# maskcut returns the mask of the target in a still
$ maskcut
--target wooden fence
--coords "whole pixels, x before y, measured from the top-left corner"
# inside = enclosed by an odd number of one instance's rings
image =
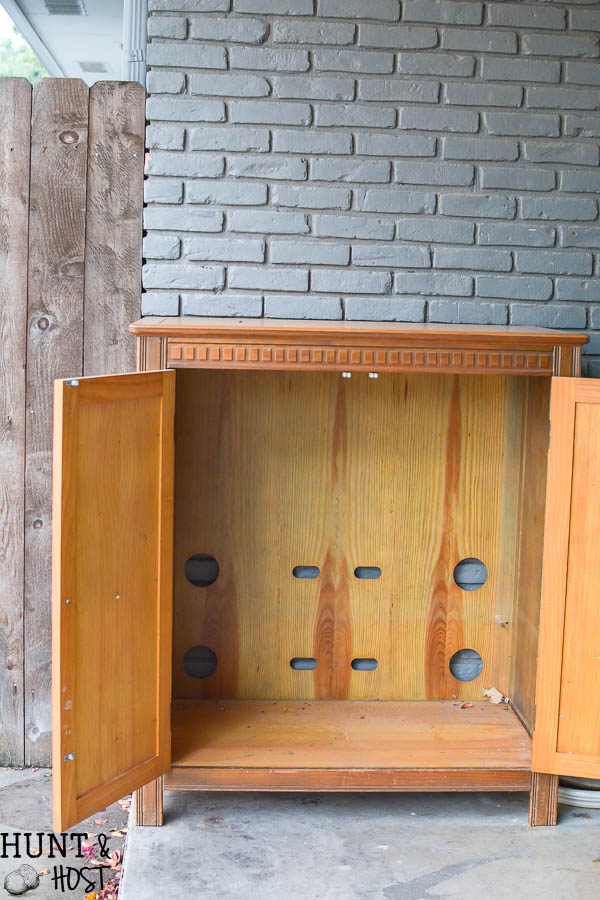
[[[126,326],[140,314],[145,92],[138,83],[100,82],[89,88],[79,79],[43,79],[33,89],[26,79],[0,78],[0,765],[50,765],[50,660],[52,382],[54,378],[129,371],[135,368],[135,348]],[[103,665],[90,646],[90,667]]]

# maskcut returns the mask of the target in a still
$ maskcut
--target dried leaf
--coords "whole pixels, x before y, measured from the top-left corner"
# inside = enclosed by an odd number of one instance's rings
[[[503,694],[499,690],[492,686],[489,690],[484,689],[481,694],[485,697],[489,697],[489,702],[493,704],[500,704],[504,699]]]
[[[103,825],[107,824],[108,819],[94,819],[94,824],[99,825]]]
[[[461,705],[461,709],[465,709],[473,707],[475,705],[471,702],[466,702]]]

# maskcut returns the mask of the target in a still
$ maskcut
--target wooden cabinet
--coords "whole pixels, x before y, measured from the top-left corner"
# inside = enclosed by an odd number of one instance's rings
[[[147,318],[131,326],[138,339],[139,373],[56,382],[55,411],[53,660],[55,827],[62,831],[131,790],[137,790],[137,817],[141,824],[161,824],[162,790],[529,790],[532,825],[555,822],[558,774],[600,776],[600,605],[597,601],[600,565],[594,542],[600,515],[594,500],[600,478],[600,386],[578,377],[584,335],[535,329],[264,320]]]

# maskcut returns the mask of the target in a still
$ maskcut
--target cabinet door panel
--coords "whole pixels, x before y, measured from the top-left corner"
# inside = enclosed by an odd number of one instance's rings
[[[60,832],[165,772],[170,766],[171,614],[173,479],[174,371],[165,371],[55,382],[54,520],[53,531],[53,717],[54,827]]]
[[[600,523],[600,380],[557,378],[553,380],[551,404],[551,444],[549,452],[540,634],[536,699],[537,717],[533,746],[533,771],[600,778],[600,555],[598,544]]]

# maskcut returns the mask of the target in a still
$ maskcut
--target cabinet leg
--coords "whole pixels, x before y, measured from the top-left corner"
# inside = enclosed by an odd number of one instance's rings
[[[163,778],[159,777],[135,792],[135,824],[143,826],[163,826]]]
[[[530,794],[529,821],[529,826],[548,826],[557,824],[558,784],[560,778],[556,775],[537,773],[532,773],[532,782]]]

